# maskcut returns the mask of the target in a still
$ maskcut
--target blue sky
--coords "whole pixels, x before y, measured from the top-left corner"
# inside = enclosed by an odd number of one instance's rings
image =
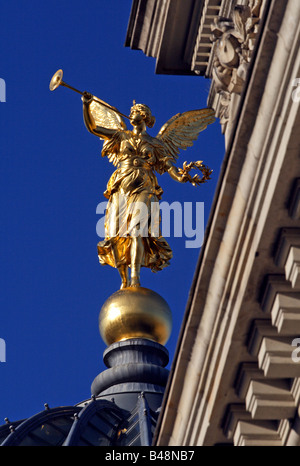
[[[200,77],[155,75],[155,60],[124,46],[132,0],[64,0],[47,3],[39,0],[17,0],[2,3],[0,19],[1,49],[1,77],[6,82],[6,102],[0,103],[1,134],[0,138],[1,244],[1,302],[0,337],[6,341],[6,362],[0,362],[0,426],[6,416],[12,421],[28,417],[42,410],[46,402],[51,407],[75,404],[90,397],[90,386],[95,376],[104,369],[102,357],[105,346],[98,332],[98,315],[104,301],[119,288],[120,280],[116,269],[98,264],[96,224],[100,217],[96,213],[97,204],[105,200],[103,192],[114,167],[101,154],[102,143],[87,131],[83,123],[80,95],[62,87],[53,92],[48,91],[50,78],[58,68],[64,69],[64,81],[81,90],[87,90],[128,115],[133,99],[150,106],[157,122],[149,132],[154,137],[163,124],[176,113],[205,107],[210,81]],[[173,314],[173,332],[166,346],[172,359],[200,249],[185,247],[186,238],[168,238],[174,252],[170,267],[156,274],[142,269],[142,285],[156,291],[168,301]],[[224,152],[224,144],[219,123],[217,122],[200,135],[193,147],[180,155],[178,165],[186,161],[202,160],[213,169],[212,181],[199,187],[177,183],[165,174],[157,177],[164,191],[163,202],[192,202],[196,210],[196,202],[204,202],[206,224],[217,182]]]

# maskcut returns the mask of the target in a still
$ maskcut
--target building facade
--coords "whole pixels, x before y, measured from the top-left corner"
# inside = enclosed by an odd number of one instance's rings
[[[299,389],[300,365],[297,348],[300,342],[300,203],[300,106],[300,4],[298,0],[185,0],[137,0],[133,2],[125,45],[156,58],[156,74],[201,75],[211,80],[207,106],[214,108],[221,124],[226,146],[222,168],[192,286],[154,440],[155,445],[194,445],[277,446],[300,445],[299,414]]]

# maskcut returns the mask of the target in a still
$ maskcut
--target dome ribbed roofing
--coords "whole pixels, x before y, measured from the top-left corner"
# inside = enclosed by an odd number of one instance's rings
[[[152,438],[159,412],[154,412],[149,406],[145,395],[141,393],[137,398],[137,403],[131,411],[119,407],[112,401],[94,398],[82,404],[75,406],[59,407],[50,409],[46,404],[44,410],[27,419],[11,423],[6,418],[6,424],[0,428],[0,446],[132,446],[151,445]]]

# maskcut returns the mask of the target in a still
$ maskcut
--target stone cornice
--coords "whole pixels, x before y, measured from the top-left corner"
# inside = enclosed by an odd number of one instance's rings
[[[125,46],[141,50],[148,56],[156,58],[156,74],[164,74],[197,75],[191,66],[192,56],[202,10],[204,0],[161,0],[133,0],[126,38],[125,42]]]

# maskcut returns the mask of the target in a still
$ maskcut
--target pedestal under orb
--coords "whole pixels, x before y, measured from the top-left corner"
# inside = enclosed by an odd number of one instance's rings
[[[166,301],[157,293],[147,288],[141,287],[130,287],[120,290],[110,296],[103,305],[99,315],[99,328],[102,339],[108,346],[116,342],[133,338],[144,338],[149,339],[163,345],[166,343],[170,335],[172,326],[172,317],[170,308]]]

